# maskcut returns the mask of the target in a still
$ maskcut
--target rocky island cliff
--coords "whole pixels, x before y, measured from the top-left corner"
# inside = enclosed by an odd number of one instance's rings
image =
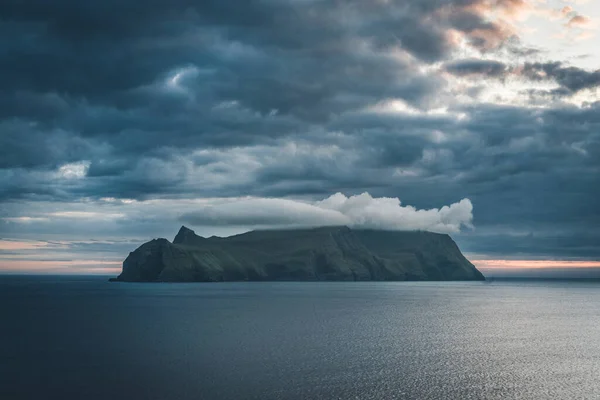
[[[414,232],[351,229],[347,227],[326,227],[306,229],[253,231],[233,236],[203,238],[183,225],[172,242],[164,238],[151,240],[129,254],[123,264],[122,273],[113,281],[142,282],[205,282],[228,281],[388,281],[423,280],[484,280],[483,275],[464,257],[455,243],[448,235],[421,231]]]

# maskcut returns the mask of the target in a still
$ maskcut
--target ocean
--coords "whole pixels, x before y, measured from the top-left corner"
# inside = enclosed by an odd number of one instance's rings
[[[0,276],[0,399],[84,399],[88,400],[179,399],[592,399],[600,399],[600,283],[565,281],[419,282],[386,283],[380,282],[138,284],[106,282],[108,277]]]

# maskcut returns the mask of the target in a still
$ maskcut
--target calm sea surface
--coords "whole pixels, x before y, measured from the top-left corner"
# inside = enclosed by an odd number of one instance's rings
[[[0,277],[0,399],[128,399],[507,399],[600,399],[600,283],[555,282],[431,283],[272,283],[161,284],[108,283],[104,277]]]

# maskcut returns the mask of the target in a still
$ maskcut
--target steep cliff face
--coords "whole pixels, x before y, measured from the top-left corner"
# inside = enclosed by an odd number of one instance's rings
[[[397,232],[370,230],[354,230],[347,227],[327,227],[307,229],[255,231],[224,238],[217,237],[205,238],[199,236],[186,227],[182,227],[172,243],[165,239],[155,239],[142,245],[128,256],[123,265],[123,271],[116,280],[140,282],[180,281],[185,282],[285,280],[312,281],[319,280],[366,280],[389,281],[418,280],[483,280],[483,276],[462,254],[450,236],[426,232]]]

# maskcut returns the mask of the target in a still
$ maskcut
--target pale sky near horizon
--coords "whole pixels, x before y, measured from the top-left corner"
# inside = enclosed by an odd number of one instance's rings
[[[423,229],[450,234],[469,258],[484,270],[600,268],[600,54],[599,50],[600,4],[595,0],[352,0],[345,2],[322,0],[209,1],[159,0],[146,4],[130,1],[83,2],[72,0],[10,0],[0,5],[0,132],[0,272],[113,273],[121,261],[142,242],[158,236],[172,239],[182,223],[204,236],[236,234],[250,229],[328,225],[390,229]]]

